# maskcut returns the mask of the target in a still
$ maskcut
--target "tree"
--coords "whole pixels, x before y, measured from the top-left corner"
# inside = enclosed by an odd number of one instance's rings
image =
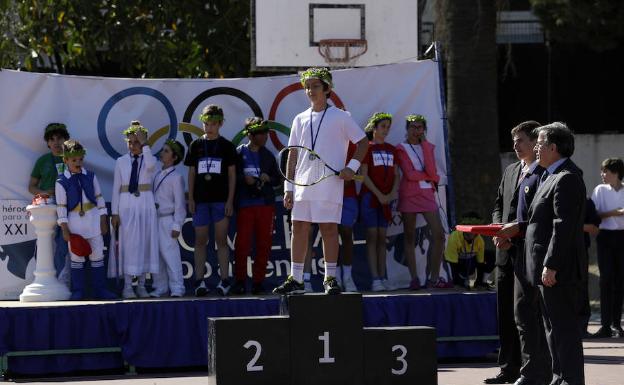
[[[455,194],[455,206],[458,214],[473,209],[487,218],[491,212],[495,193],[501,174],[497,122],[497,77],[496,42],[495,38],[497,5],[494,1],[468,0],[439,0],[436,9],[436,35],[442,43],[446,70],[447,88],[447,109],[451,163]]]
[[[624,3],[620,0],[595,0],[591,1],[581,0],[530,0],[534,12],[539,18],[548,33],[551,40],[563,43],[581,44],[599,52],[616,48],[621,45],[624,40]]]
[[[249,72],[249,1],[213,0],[208,1],[190,0],[181,1],[171,0],[103,0],[89,1],[67,0],[49,0],[27,1],[2,0],[0,22],[3,32],[0,38],[0,65],[6,68],[21,68],[32,71],[50,71],[62,73],[123,76],[132,77],[221,77],[246,76]]]

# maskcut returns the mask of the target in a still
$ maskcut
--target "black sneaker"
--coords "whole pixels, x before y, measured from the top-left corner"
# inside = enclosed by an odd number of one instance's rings
[[[479,290],[491,291],[495,289],[490,283],[481,281],[475,281],[473,288]]]
[[[332,295],[339,294],[341,293],[341,289],[335,277],[328,277],[324,280],[323,285],[326,294]]]
[[[621,326],[611,326],[612,335],[617,338],[624,338],[624,331]]]
[[[273,293],[283,295],[300,294],[304,294],[305,290],[303,282],[298,282],[290,275],[283,284],[273,289]]]
[[[229,281],[230,280],[224,279],[226,280],[221,280],[221,281],[216,288],[217,292],[222,296],[227,296],[232,286]]]
[[[253,295],[263,294],[266,292],[262,283],[253,283],[252,285],[252,289],[251,291]]]
[[[246,293],[246,288],[245,281],[241,281],[237,280],[232,286],[230,290],[231,294],[236,295],[242,295]]]
[[[203,280],[201,281],[196,282],[195,295],[197,297],[202,297],[207,295],[208,291],[204,281]]]

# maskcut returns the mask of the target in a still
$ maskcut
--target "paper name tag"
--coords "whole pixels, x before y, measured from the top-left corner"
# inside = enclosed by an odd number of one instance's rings
[[[258,169],[254,167],[246,167],[243,170],[243,174],[246,176],[260,177],[259,173]]]
[[[421,189],[428,189],[432,188],[431,182],[422,180],[418,182]]]
[[[393,154],[385,152],[379,151],[374,151],[372,154],[373,162],[373,166],[382,166],[391,167],[394,165],[393,160]]]
[[[221,174],[221,168],[222,158],[215,158],[207,157],[205,158],[201,158],[198,163],[198,174],[204,174],[208,173],[215,174]]]

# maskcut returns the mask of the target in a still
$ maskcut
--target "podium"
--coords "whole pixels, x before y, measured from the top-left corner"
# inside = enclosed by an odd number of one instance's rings
[[[408,384],[437,385],[436,337],[434,327],[397,327],[363,328],[362,297],[360,293],[346,293],[332,296],[318,293],[284,297],[284,315],[275,317],[228,317],[208,319],[208,353],[209,384],[222,385],[247,384],[252,385],[267,384],[317,385]]]

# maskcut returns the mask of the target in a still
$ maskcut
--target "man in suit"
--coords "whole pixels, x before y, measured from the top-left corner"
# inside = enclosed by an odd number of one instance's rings
[[[498,323],[500,346],[498,361],[500,371],[496,376],[483,380],[487,384],[502,384],[515,382],[518,377],[521,366],[521,352],[518,332],[514,318],[515,299],[514,294],[514,267],[518,250],[517,245],[505,238],[495,237],[494,242],[497,248],[496,252],[497,280],[497,297]],[[493,223],[506,223],[513,222],[516,218],[519,186],[534,168],[535,158],[534,149],[536,138],[532,131],[541,125],[534,121],[526,121],[518,125],[511,130],[514,150],[519,161],[511,164],[505,170],[498,191],[492,216]]]
[[[528,211],[528,222],[520,227],[520,231],[525,230],[525,270],[526,278],[531,285],[539,289],[537,299],[542,313],[549,350],[551,354],[552,381],[550,385],[584,385],[584,364],[581,335],[578,325],[577,305],[583,273],[582,269],[585,252],[583,230],[586,191],[581,170],[569,159],[574,151],[574,137],[565,124],[556,122],[538,128],[538,139],[535,147],[539,164],[546,169],[540,179],[539,185]],[[515,385],[527,385],[540,384],[522,376]]]

